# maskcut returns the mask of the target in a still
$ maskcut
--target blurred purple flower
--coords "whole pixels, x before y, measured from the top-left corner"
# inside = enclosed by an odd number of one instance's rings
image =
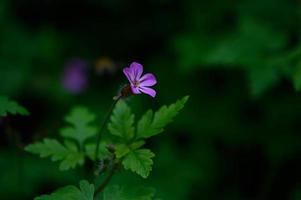
[[[87,84],[87,75],[86,70],[87,64],[84,60],[77,58],[73,59],[70,60],[70,61],[66,63],[65,68],[62,79],[62,84],[64,88],[64,89],[73,94],[78,94],[80,93],[86,88]]]
[[[134,94],[139,94],[144,93],[154,97],[156,96],[156,92],[154,89],[150,88],[150,86],[154,86],[157,83],[156,78],[153,74],[149,73],[146,74],[142,76],[143,70],[143,66],[140,64],[136,62],[132,62],[134,63],[131,63],[130,67],[124,68],[123,71],[130,83],[130,85],[131,89]]]

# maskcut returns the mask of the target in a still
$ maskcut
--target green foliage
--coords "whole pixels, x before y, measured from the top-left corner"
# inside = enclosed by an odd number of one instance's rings
[[[116,144],[115,147],[115,154],[118,159],[122,158],[123,157],[129,153],[131,151],[129,147],[127,146],[129,145],[123,144]]]
[[[122,163],[125,169],[128,170],[128,169],[138,174],[144,178],[147,178],[152,168],[153,163],[152,159],[155,155],[154,153],[147,149],[141,149],[137,150],[134,150],[127,154]]]
[[[114,135],[122,138],[126,140],[130,140],[134,135],[134,126],[133,128],[134,120],[134,116],[131,112],[130,108],[128,106],[123,100],[119,100],[119,101],[116,106],[111,117],[111,121],[108,126],[108,128],[112,135]]]
[[[293,78],[292,76],[293,80],[294,86],[297,91],[300,91],[301,89],[301,62],[297,65],[296,69],[293,74]]]
[[[95,119],[95,115],[89,112],[87,108],[81,107],[75,107],[71,112],[65,119],[68,123],[74,125],[61,129],[61,136],[65,139],[63,144],[56,140],[47,138],[40,142],[28,145],[25,150],[32,153],[40,155],[40,157],[51,157],[52,161],[61,161],[60,166],[60,170],[68,170],[74,168],[79,165],[83,165],[86,156],[93,160],[94,160],[93,153],[95,150],[95,144],[86,144],[86,141],[90,138],[94,137],[98,129],[94,126],[90,125]],[[100,150],[99,156],[104,156],[107,152],[102,144]],[[75,144],[76,141],[78,145]]]
[[[198,68],[225,69],[230,70],[237,69],[244,72],[246,76],[246,81],[252,96],[258,97],[270,89],[278,85],[282,79],[287,79],[287,72],[293,73],[296,64],[300,59],[300,41],[290,45],[291,35],[287,28],[291,26],[290,30],[294,30],[298,25],[290,22],[300,17],[300,13],[294,13],[291,2],[285,1],[248,1],[242,1],[235,6],[223,5],[223,1],[216,7],[218,13],[213,12],[208,16],[199,10],[189,9],[189,23],[191,23],[190,31],[180,35],[175,39],[173,44],[178,56],[178,66],[185,72],[193,72]],[[235,24],[230,25],[226,28],[218,19],[222,19],[223,13],[232,12],[238,13],[235,19]],[[216,19],[215,23],[209,23],[201,20],[209,17]],[[296,87],[296,76],[294,75],[289,77]],[[207,34],[212,32],[206,31],[216,29],[216,34]],[[268,11],[265,8],[273,6],[273,10]],[[280,17],[278,16],[286,16],[287,18]],[[209,7],[203,6],[209,9]]]
[[[144,139],[145,139],[163,132],[165,126],[170,123],[173,119],[179,112],[183,108],[189,97],[185,96],[183,98],[168,106],[163,106],[155,113],[151,110],[147,111],[137,123],[137,128],[134,127],[134,116],[131,112],[127,104],[123,101],[118,102],[113,112],[110,123],[108,127],[111,134],[119,137],[119,143],[115,144],[115,152],[116,158],[121,160],[123,165],[126,170],[130,170],[136,173],[144,178],[148,177],[152,168],[153,163],[152,158],[156,155],[148,149],[140,149],[145,143]],[[137,130],[136,135],[135,134],[135,129]]]
[[[145,113],[138,123],[137,128],[137,138],[148,138],[152,136],[156,135],[160,133],[164,130],[163,128],[173,120],[173,119],[184,106],[187,101],[189,97],[185,95],[185,97],[179,100],[175,103],[168,106],[164,106],[159,109],[155,114],[154,112],[150,110]]]
[[[86,140],[90,138],[95,136],[97,132],[98,131],[96,127],[90,125],[95,119],[95,115],[89,112],[87,108],[81,107],[75,107],[71,112],[64,120],[74,126],[71,127],[71,126],[63,128],[60,133],[64,137],[73,139],[78,142],[81,148],[82,146]]]
[[[133,143],[129,145],[125,144],[116,144],[115,147],[115,154],[118,159],[122,158],[123,157],[131,151],[137,149],[141,147],[145,144],[145,141],[140,140],[140,141],[133,142]]]
[[[266,68],[255,68],[251,70],[248,74],[249,82],[250,93],[254,96],[256,97],[261,95],[270,88],[270,87],[275,85],[279,80],[279,72],[272,67],[268,67]]]
[[[92,160],[94,161],[95,159],[96,144],[95,144],[90,143],[85,145],[85,152],[88,157]],[[98,159],[104,158],[105,156],[109,154],[109,153],[106,147],[107,145],[107,143],[103,141],[101,141],[99,146]]]
[[[103,200],[153,200],[155,195],[155,191],[153,188],[141,187],[132,188],[117,186],[119,185],[113,185],[115,186],[111,186],[106,189],[105,190],[103,196]]]
[[[61,143],[54,139],[47,139],[47,138],[40,142],[35,143],[27,146],[25,148],[26,151],[36,154],[39,154],[41,158],[47,157],[51,157],[52,162],[53,161],[61,161],[60,166],[60,170],[69,170],[67,169],[73,168],[77,165],[82,165],[84,162],[84,155],[83,153],[78,151],[78,149],[74,143],[68,142],[67,141],[65,146],[61,144]]]
[[[99,158],[113,159],[110,161],[121,163],[125,170],[130,170],[144,178],[148,177],[152,169],[154,153],[148,149],[140,149],[146,142],[141,138],[148,138],[162,132],[164,127],[172,121],[173,119],[184,106],[188,99],[188,95],[169,106],[163,106],[157,112],[149,111],[141,118],[137,124],[137,133],[135,138],[134,116],[128,106],[123,100],[117,103],[112,115],[108,128],[112,136],[117,136],[118,143],[114,144],[111,153],[106,146],[112,142],[109,138],[101,141],[99,151]],[[64,145],[55,139],[51,139],[47,138],[40,142],[28,145],[25,150],[32,153],[40,155],[40,157],[50,157],[52,161],[61,161],[60,166],[60,170],[67,170],[83,164],[86,156],[93,160],[96,146],[94,143],[87,143],[88,139],[94,137],[97,131],[96,127],[89,125],[94,121],[95,116],[89,112],[86,108],[78,107],[73,109],[69,115],[64,119],[73,126],[62,128],[60,134],[64,139]],[[73,199],[71,200],[81,199],[88,200],[93,198],[94,188],[87,183],[81,182],[80,186],[80,190],[73,186],[67,186],[57,191],[50,195],[46,195],[36,198],[36,200]],[[120,187],[113,187],[104,193],[104,200],[132,199],[143,200],[152,200],[154,196],[154,190],[143,188],[127,191]],[[111,156],[113,151],[116,156]]]
[[[29,113],[25,108],[21,106],[17,103],[14,101],[9,100],[8,97],[4,96],[0,96],[0,117],[4,117],[8,115],[9,114],[14,114],[25,115],[25,116],[30,114]]]
[[[93,200],[94,194],[94,185],[88,183],[90,182],[84,180],[80,182],[80,187],[78,188],[74,186],[67,186],[60,189],[49,195],[45,195],[38,197],[37,197],[33,200]]]

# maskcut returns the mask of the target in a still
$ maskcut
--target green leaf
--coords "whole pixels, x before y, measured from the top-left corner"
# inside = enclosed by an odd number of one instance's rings
[[[130,149],[133,150],[137,149],[141,147],[145,144],[145,141],[141,140],[140,140],[138,141],[137,141],[133,143],[130,145]]]
[[[29,145],[25,147],[25,150],[32,153],[40,155],[40,157],[44,158],[45,157],[51,157],[52,162],[53,161],[61,161],[60,168],[60,170],[67,170],[71,168],[74,168],[78,165],[82,165],[84,162],[84,154],[78,151],[78,148],[76,147],[74,143],[66,143],[66,146],[63,145],[56,140],[54,139],[47,139],[47,138],[42,141],[44,142],[39,142],[32,144]]]
[[[72,109],[71,113],[65,118],[66,122],[70,122],[68,123],[73,124],[79,126],[84,126],[94,121],[95,119],[95,115],[89,112],[87,108],[83,107],[74,107],[76,108]]]
[[[137,187],[133,188],[123,187],[116,185],[108,187],[104,190],[103,199],[106,200],[151,200],[153,199],[155,195],[155,191],[153,188],[145,187]]]
[[[122,162],[123,165],[126,170],[130,170],[138,174],[144,178],[147,178],[152,168],[153,163],[152,159],[155,155],[154,153],[147,149],[140,149],[138,150],[134,150],[127,154],[123,161]]]
[[[130,148],[125,144],[119,144],[115,145],[115,154],[118,159],[122,158],[123,157],[129,153],[130,152]]]
[[[50,195],[43,195],[39,197],[37,197],[33,200],[93,200],[94,194],[94,185],[92,184],[88,184],[90,183],[85,180],[84,180],[80,182],[80,188],[78,189],[77,187],[73,186],[67,186],[60,189],[56,191]]]
[[[4,117],[8,115],[9,114],[14,114],[12,115],[18,114],[26,116],[30,114],[29,113],[25,108],[21,106],[17,103],[14,101],[9,100],[6,96],[0,96],[0,117]]]
[[[62,161],[59,168],[63,171],[68,170],[71,168],[73,169],[74,168],[78,165],[82,166],[84,162],[84,157],[83,153],[77,152],[72,152],[72,153],[70,152]]]
[[[151,136],[151,135],[155,135],[158,131],[158,130],[152,127],[153,117],[154,115],[152,110],[148,110],[142,117],[139,121],[137,125],[137,138],[147,138]]]
[[[80,183],[80,189],[84,198],[82,199],[87,200],[93,200],[94,196],[94,186],[93,184],[89,184],[89,182],[84,180],[83,179]]]
[[[134,115],[132,114],[130,109],[126,103],[122,100],[120,100],[117,104],[115,108],[111,117],[111,120],[108,126],[108,128],[111,134],[122,138],[126,140],[130,140],[134,135],[134,125],[133,127],[134,119]]]
[[[185,97],[179,100],[175,103],[170,105],[171,106],[164,106],[159,109],[156,113],[154,113],[150,110],[145,113],[139,121],[137,127],[137,138],[148,138],[152,136],[156,135],[160,133],[164,130],[163,128],[173,120],[173,119],[184,106],[187,101],[189,97],[185,95]]]
[[[81,107],[75,107],[71,112],[65,119],[66,121],[67,122],[73,125],[73,127],[68,127],[62,128],[60,132],[63,137],[69,138],[73,139],[78,142],[81,147],[87,139],[92,137],[95,136],[98,130],[95,126],[92,126],[89,124],[95,120],[95,115],[89,112],[87,108]]]
[[[76,187],[74,186],[67,186],[60,189],[59,189],[55,192],[50,195],[43,195],[39,197],[37,197],[33,200],[79,200],[80,193]]]
[[[133,143],[129,145],[125,144],[116,144],[115,147],[115,154],[118,159],[122,158],[123,157],[129,153],[133,150],[137,149],[144,145],[146,143],[142,140],[140,141],[138,141]]]

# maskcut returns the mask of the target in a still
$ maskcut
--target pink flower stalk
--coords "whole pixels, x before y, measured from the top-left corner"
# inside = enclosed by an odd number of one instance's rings
[[[144,93],[153,97],[157,96],[156,95],[156,91],[154,89],[150,88],[150,86],[154,86],[157,83],[156,78],[153,74],[149,73],[146,74],[142,76],[143,70],[143,66],[140,64],[136,62],[132,62],[130,66],[123,69],[123,72],[127,78],[129,80],[132,93],[137,94],[139,94]]]

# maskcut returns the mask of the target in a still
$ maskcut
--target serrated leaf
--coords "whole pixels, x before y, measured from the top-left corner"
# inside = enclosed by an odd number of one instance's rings
[[[39,154],[42,158],[51,156],[52,161],[55,161],[62,160],[68,153],[67,149],[60,143],[57,140],[53,139],[47,139],[47,138],[42,141],[44,142],[39,142],[26,146],[25,149],[27,151],[35,154]]]
[[[66,121],[73,125],[71,128],[71,126],[63,128],[60,130],[60,134],[64,137],[73,139],[78,142],[81,147],[82,147],[85,141],[90,138],[96,135],[96,134],[98,130],[95,126],[91,126],[90,123],[92,123],[95,119],[95,115],[89,112],[87,108],[81,107],[75,107],[71,112],[65,119]]]
[[[94,186],[93,184],[89,184],[89,182],[84,180],[80,181],[80,189],[84,198],[84,200],[93,200],[94,196]]]
[[[57,190],[50,195],[43,195],[39,197],[37,197],[33,200],[93,200],[94,194],[94,185],[89,183],[89,182],[84,180],[80,182],[80,188],[78,189],[77,187],[73,186],[67,186]]]
[[[66,122],[69,122],[70,124],[81,125],[83,126],[88,124],[94,121],[95,119],[95,115],[90,112],[89,111],[87,108],[83,107],[74,107],[76,108],[72,109],[71,113],[65,118]]]
[[[116,185],[112,186],[111,186],[105,189],[103,196],[103,199],[106,200],[151,200],[153,199],[155,195],[155,191],[153,188],[145,187],[137,187],[133,188],[123,187]]]
[[[25,115],[29,115],[29,112],[24,107],[20,106],[17,102],[9,100],[6,96],[0,96],[0,117],[4,117],[8,115],[9,114],[13,114],[13,115],[17,114],[27,116]]]
[[[55,192],[50,195],[43,195],[39,197],[37,197],[33,200],[79,200],[80,193],[76,187],[74,186],[66,186],[60,189],[59,189]]]
[[[139,121],[137,125],[137,138],[147,138],[148,136],[155,135],[158,130],[157,130],[152,127],[153,117],[154,115],[152,110],[148,110],[142,117]]]
[[[78,151],[77,147],[73,144],[72,146],[70,142],[67,146],[62,145],[61,143],[54,139],[49,139],[45,138],[42,142],[38,142],[33,144],[31,144],[25,147],[25,150],[32,153],[40,155],[40,157],[44,158],[45,157],[51,157],[52,162],[53,161],[61,161],[60,168],[60,170],[67,170],[71,168],[75,168],[78,165],[82,165],[84,162],[84,154]]]
[[[179,100],[175,103],[170,105],[171,106],[163,106],[155,113],[154,113],[150,110],[145,113],[139,121],[137,127],[137,138],[148,138],[155,135],[160,133],[164,130],[163,128],[173,120],[173,119],[184,106],[187,101],[189,97],[185,95],[185,97]]]
[[[78,165],[83,165],[84,161],[84,154],[79,152],[74,152],[72,153],[68,153],[68,154],[62,161],[59,167],[59,169],[63,171],[75,168]]]
[[[123,165],[126,170],[130,170],[138,174],[144,178],[147,178],[152,168],[153,163],[152,158],[156,155],[148,149],[137,149],[139,150],[134,150],[127,154],[123,161],[122,162]]]
[[[111,134],[122,138],[126,140],[130,140],[134,135],[134,125],[133,127],[134,120],[134,116],[131,112],[130,108],[127,105],[123,100],[120,100],[117,104],[114,110],[109,123],[108,128]]]

